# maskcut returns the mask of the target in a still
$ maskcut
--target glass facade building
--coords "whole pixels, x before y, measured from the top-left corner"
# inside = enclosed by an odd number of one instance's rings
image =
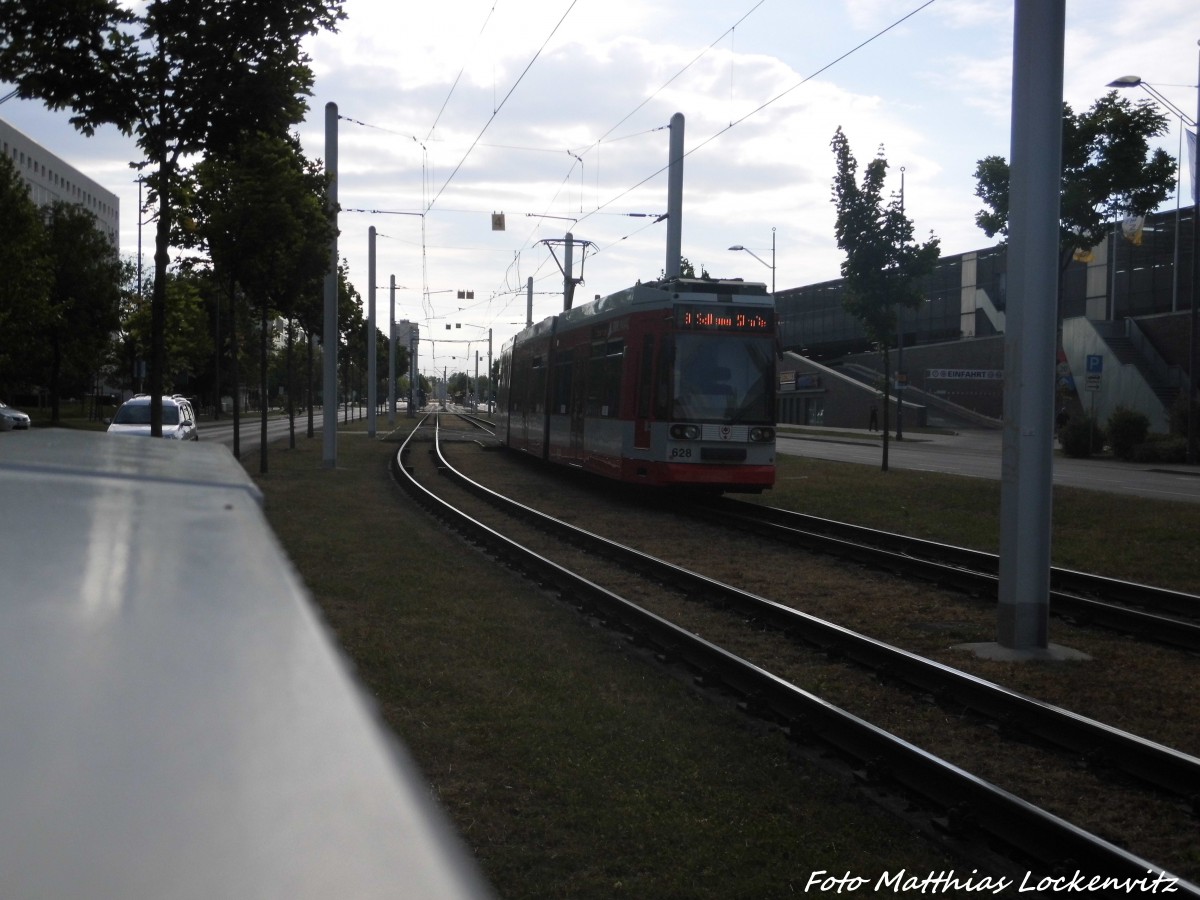
[[[1093,250],[1090,258],[1070,261],[1062,280],[1062,317],[1112,321],[1190,310],[1193,292],[1191,274],[1193,208],[1172,211],[1147,217],[1139,233],[1116,226],[1112,235]],[[1004,244],[990,248],[941,258],[922,286],[924,301],[918,308],[901,310],[898,327],[906,346],[1002,334],[1006,304],[1007,254]],[[843,308],[843,280],[834,280],[781,291],[776,294],[782,348],[818,360],[831,360],[872,349],[860,322]]]

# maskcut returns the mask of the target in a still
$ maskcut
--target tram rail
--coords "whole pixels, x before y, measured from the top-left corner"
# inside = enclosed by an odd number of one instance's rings
[[[994,554],[727,498],[718,498],[710,502],[690,505],[689,511],[710,520],[748,530],[806,550],[825,553],[952,587],[973,595],[994,599],[998,593],[999,556]],[[1193,652],[1200,652],[1200,596],[1056,567],[1051,569],[1050,611],[1080,624],[1108,628]]]
[[[948,823],[964,822],[1052,869],[1068,860],[1075,866],[1135,877],[1155,868],[1143,860],[848,713],[529,550],[460,511],[412,478],[403,460],[411,451],[408,441],[396,456],[396,476],[422,503],[506,560],[585,607],[635,633],[667,656],[720,683],[771,718],[779,720],[795,737],[816,735],[869,770],[888,772],[888,777],[942,809]],[[508,499],[456,473],[434,442],[438,469],[480,497],[604,555],[618,557],[653,579],[680,586],[690,596],[714,597],[809,644],[867,666],[880,673],[1002,721],[1095,761],[1098,747],[1105,763],[1158,788],[1188,798],[1200,787],[1200,760],[1021,695],[748,593],[726,586],[556,520]],[[1179,887],[1187,896],[1200,896],[1200,888],[1180,882]]]

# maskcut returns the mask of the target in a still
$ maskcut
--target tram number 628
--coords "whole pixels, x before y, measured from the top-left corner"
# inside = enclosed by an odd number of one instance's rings
[[[693,454],[693,448],[689,447],[675,447],[671,449],[670,458],[675,459],[690,459]]]

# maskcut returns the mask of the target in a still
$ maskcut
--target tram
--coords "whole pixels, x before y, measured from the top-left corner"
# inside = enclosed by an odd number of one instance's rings
[[[524,329],[502,348],[497,386],[497,435],[506,446],[553,463],[575,467],[620,481],[658,487],[685,487],[717,492],[759,492],[773,485],[775,476],[775,382],[776,336],[774,300],[763,283],[674,277],[645,283],[568,310]]]

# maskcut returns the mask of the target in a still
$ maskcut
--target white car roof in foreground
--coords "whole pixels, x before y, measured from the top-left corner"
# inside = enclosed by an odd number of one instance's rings
[[[429,789],[355,681],[263,516],[261,493],[227,449],[216,443],[170,446],[154,441],[113,441],[100,434],[47,428],[6,444],[0,462],[0,494],[17,514],[0,520],[0,684],[0,870],[5,896],[75,898],[246,897],[487,897],[484,881],[429,797]]]

